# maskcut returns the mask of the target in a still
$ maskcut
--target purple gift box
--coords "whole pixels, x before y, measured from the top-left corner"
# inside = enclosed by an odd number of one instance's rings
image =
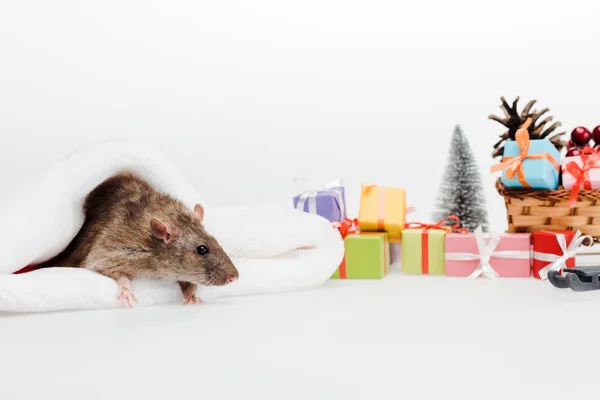
[[[341,222],[346,216],[346,209],[345,190],[340,181],[336,181],[319,190],[306,191],[293,198],[294,208],[306,212],[319,215],[327,219],[331,222]]]

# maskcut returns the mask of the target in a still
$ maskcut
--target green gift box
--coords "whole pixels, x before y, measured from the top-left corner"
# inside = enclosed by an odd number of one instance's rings
[[[390,258],[388,237],[386,232],[363,232],[356,234],[350,234],[345,237],[345,256],[336,272],[332,275],[331,279],[380,279],[386,276],[389,268],[389,262]]]
[[[402,231],[402,271],[407,274],[445,274],[445,236],[448,230],[442,229],[437,229],[409,228]]]

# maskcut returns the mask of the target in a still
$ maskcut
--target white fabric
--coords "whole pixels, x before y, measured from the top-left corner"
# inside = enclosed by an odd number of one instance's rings
[[[191,210],[196,202],[205,205],[205,226],[208,232],[213,234],[232,258],[240,274],[239,280],[231,285],[215,288],[201,288],[200,295],[203,299],[225,296],[261,294],[312,288],[326,281],[340,264],[345,248],[339,234],[326,219],[292,209],[211,208],[166,159],[154,150],[133,143],[104,143],[80,150],[59,162],[35,181],[22,185],[21,189],[10,194],[0,202],[0,241],[2,248],[0,255],[0,310],[17,312],[88,308],[113,308],[122,306],[116,299],[116,282],[92,271],[70,268],[52,268],[16,275],[12,273],[30,264],[48,260],[64,249],[82,226],[84,219],[82,208],[86,195],[102,181],[120,171],[130,171],[146,180],[157,189],[169,193],[183,201]],[[140,306],[181,302],[181,295],[177,283],[137,280],[132,283]]]

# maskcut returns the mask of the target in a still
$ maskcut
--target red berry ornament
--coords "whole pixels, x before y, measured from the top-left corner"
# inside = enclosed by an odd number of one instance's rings
[[[582,153],[581,149],[577,148],[578,147],[573,147],[568,150],[566,154],[567,157],[578,156],[582,154]]]
[[[592,135],[590,131],[584,127],[578,127],[573,130],[571,134],[571,138],[574,143],[579,146],[584,146],[589,143],[592,137]]]
[[[592,134],[594,141],[596,145],[600,145],[600,125],[598,126],[597,126],[593,129]]]

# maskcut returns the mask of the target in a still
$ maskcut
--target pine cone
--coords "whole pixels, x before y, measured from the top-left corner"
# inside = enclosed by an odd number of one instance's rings
[[[532,118],[532,123],[528,129],[531,140],[548,138],[559,151],[568,144],[560,139],[565,132],[554,132],[562,124],[558,121],[547,127],[545,126],[553,120],[553,116],[548,116],[539,122],[537,121],[550,110],[547,107],[539,111],[535,110],[531,111],[532,107],[537,102],[534,100],[530,101],[520,114],[517,110],[518,97],[514,100],[512,107],[506,102],[504,97],[501,97],[502,104],[500,107],[506,116],[503,118],[490,114],[489,118],[500,123],[509,129],[499,137],[502,138],[494,145],[493,158],[500,157],[503,155],[505,140],[515,140],[515,133],[528,118]]]

